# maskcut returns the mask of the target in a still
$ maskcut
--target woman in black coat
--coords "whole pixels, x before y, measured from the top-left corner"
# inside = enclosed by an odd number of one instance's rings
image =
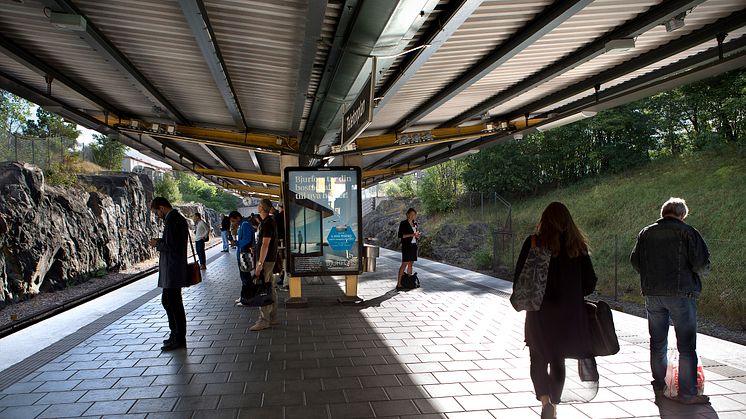
[[[590,259],[588,240],[574,222],[566,206],[558,202],[553,202],[544,210],[535,234],[537,246],[550,249],[552,254],[548,270],[547,285],[543,301],[539,310],[526,312],[525,339],[530,351],[531,367],[531,377],[537,397],[542,403],[542,419],[556,417],[556,405],[560,400],[565,379],[565,358],[592,358],[591,341],[587,317],[584,307],[584,297],[592,293],[598,281]],[[524,243],[516,267],[514,281],[519,277],[531,246],[531,235]]]
[[[416,217],[417,213],[414,208],[409,208],[406,213],[407,218],[400,223],[398,231],[398,236],[401,240],[402,252],[402,261],[398,273],[396,290],[402,289],[401,281],[405,268],[410,276],[412,272],[413,262],[417,260],[417,240],[421,236],[417,229]]]

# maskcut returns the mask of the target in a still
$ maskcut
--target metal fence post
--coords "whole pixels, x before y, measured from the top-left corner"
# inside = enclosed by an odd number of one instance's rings
[[[482,192],[480,192],[481,204],[480,203],[481,213],[481,218],[484,219],[484,193]]]
[[[614,301],[618,301],[618,261],[619,257],[618,252],[618,237],[616,233],[614,236]]]
[[[499,264],[498,261],[499,246],[498,237],[499,235],[496,229],[493,229],[492,234],[493,232],[493,265],[492,263],[493,272],[497,272]]]

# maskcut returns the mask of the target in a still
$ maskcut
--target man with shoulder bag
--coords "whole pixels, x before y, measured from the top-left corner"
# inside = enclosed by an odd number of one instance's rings
[[[167,315],[170,332],[170,337],[163,342],[162,351],[168,351],[177,349],[186,348],[186,317],[182,299],[181,288],[189,286],[187,267],[187,242],[189,235],[189,228],[186,220],[178,211],[174,209],[166,198],[156,196],[151,203],[150,208],[155,215],[164,221],[164,230],[161,238],[154,238],[149,241],[150,246],[155,247],[160,254],[159,259],[159,266],[158,287],[162,288],[162,303]]]
[[[262,285],[271,286],[272,304],[267,305],[260,307],[260,319],[249,329],[252,331],[258,331],[270,328],[273,324],[278,324],[277,317],[277,293],[274,281],[273,270],[277,255],[278,246],[277,229],[274,217],[270,216],[270,211],[273,205],[269,199],[265,198],[260,201],[258,208],[259,216],[261,220],[259,228],[256,256],[256,265],[255,272],[257,280]]]
[[[666,388],[667,355],[669,320],[673,322],[679,351],[678,402],[685,404],[709,404],[709,396],[698,394],[697,387],[696,318],[697,300],[702,288],[701,279],[710,272],[709,250],[699,231],[683,222],[689,213],[686,203],[683,199],[672,197],[663,204],[660,213],[661,218],[640,232],[630,258],[631,264],[640,275],[642,293],[645,297],[645,301],[650,335],[650,361],[653,378],[652,385],[657,399],[664,396]]]

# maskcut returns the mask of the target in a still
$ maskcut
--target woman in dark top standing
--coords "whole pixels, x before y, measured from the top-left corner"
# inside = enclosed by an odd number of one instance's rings
[[[406,213],[407,218],[400,223],[398,231],[398,236],[401,240],[402,252],[402,262],[398,273],[396,289],[402,289],[401,282],[403,273],[406,269],[408,274],[411,275],[412,271],[413,262],[417,260],[417,240],[421,236],[417,229],[416,217],[417,211],[413,208],[409,208]]]
[[[588,240],[582,231],[575,224],[566,206],[558,202],[552,202],[544,211],[535,233],[537,246],[549,248],[552,253],[544,298],[540,310],[527,312],[525,326],[525,341],[530,350],[530,373],[538,401],[542,402],[541,419],[556,418],[556,405],[560,401],[565,379],[565,358],[592,358],[591,340],[583,298],[594,291],[597,280],[590,258]],[[531,247],[531,236],[524,243],[516,266],[514,282],[519,276]]]

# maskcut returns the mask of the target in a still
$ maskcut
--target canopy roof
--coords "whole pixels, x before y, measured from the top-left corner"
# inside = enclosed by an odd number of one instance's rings
[[[191,170],[227,187],[253,194],[277,194],[280,172],[280,154],[299,154],[303,165],[341,165],[343,154],[362,154],[364,182],[369,185],[458,156],[497,141],[577,119],[668,89],[746,65],[746,1],[568,0],[557,1],[459,0],[292,0],[272,2],[257,0],[14,0],[0,4],[0,87],[26,98],[81,125],[109,134],[135,149],[179,168]],[[375,58],[372,122],[356,140],[340,148],[343,116],[369,80]]]

